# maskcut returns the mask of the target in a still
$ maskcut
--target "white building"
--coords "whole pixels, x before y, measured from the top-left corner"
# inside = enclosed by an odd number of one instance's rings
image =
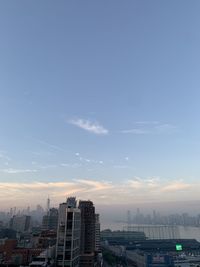
[[[81,216],[80,211],[81,210],[76,207],[76,202],[75,198],[69,198],[66,203],[64,203],[60,204],[59,208],[58,227],[57,233],[56,256],[57,266],[64,267],[77,267],[79,266],[80,248],[80,238]]]

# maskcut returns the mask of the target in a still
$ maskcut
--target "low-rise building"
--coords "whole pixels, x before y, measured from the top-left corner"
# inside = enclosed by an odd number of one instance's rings
[[[132,261],[132,262],[136,264],[136,266],[143,267],[161,267],[159,266],[166,267],[174,267],[174,264],[173,257],[169,255],[160,253],[146,253],[142,251],[126,251],[126,255],[127,259]]]
[[[143,232],[129,231],[112,231],[108,229],[108,230],[101,231],[101,241],[105,241],[109,243],[111,245],[126,245],[134,243],[135,241],[139,241],[146,240],[146,237],[144,233]]]

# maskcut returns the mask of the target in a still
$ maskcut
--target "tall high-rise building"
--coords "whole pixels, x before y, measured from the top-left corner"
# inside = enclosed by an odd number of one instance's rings
[[[10,228],[18,232],[26,232],[30,230],[31,218],[31,216],[23,215],[15,215],[11,218],[10,223]]]
[[[66,202],[61,204],[60,204],[59,208],[58,225],[57,233],[56,256],[57,266],[65,267],[79,267],[80,245],[80,239],[81,215],[80,211],[81,210],[76,207],[76,199],[74,198],[68,198]]]
[[[47,213],[47,214],[43,216],[42,225],[43,229],[48,230],[57,230],[58,220],[58,209],[54,208],[51,208]]]
[[[47,215],[49,213],[50,209],[50,198],[48,197],[47,201],[47,205],[46,209]]]
[[[92,267],[94,266],[95,256],[95,208],[92,201],[80,201],[79,204],[79,208],[81,211],[81,239],[80,254],[81,252],[80,259],[80,267]]]
[[[100,225],[99,214],[95,214],[95,250],[96,252],[100,252]]]
[[[70,207],[72,207],[76,208],[77,206],[77,204],[76,197],[70,197],[68,198],[67,199],[67,205]]]

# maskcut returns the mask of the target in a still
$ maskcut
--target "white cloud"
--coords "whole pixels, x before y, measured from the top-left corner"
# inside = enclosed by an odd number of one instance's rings
[[[156,121],[147,121],[145,122],[136,122],[136,127],[129,129],[122,130],[121,133],[128,134],[142,135],[149,134],[171,134],[177,131],[177,126],[167,123],[162,124]]]
[[[60,166],[65,167],[70,167],[70,164],[68,163],[61,163]]]
[[[10,169],[5,169],[1,170],[2,172],[10,174],[14,174],[25,173],[34,173],[38,171],[35,169],[18,169],[8,168]]]
[[[141,135],[144,134],[148,134],[149,132],[149,130],[137,128],[132,128],[134,129],[130,129],[122,130],[121,133],[129,134],[128,133]]]
[[[59,167],[55,164],[48,164],[46,165],[40,165],[39,168],[42,169],[49,169]]]
[[[0,159],[7,160],[5,161],[9,161],[12,159],[8,156],[7,155],[4,151],[0,151]]]
[[[172,133],[176,131],[177,130],[177,126],[176,126],[169,124],[165,123],[167,124],[163,124],[155,126],[155,131],[157,131],[159,133]]]
[[[134,180],[129,181],[130,187],[134,189],[139,189],[143,188],[143,183],[139,180],[136,179]]]
[[[63,167],[75,168],[79,168],[83,165],[82,164],[78,163],[60,163],[60,166]]]
[[[35,139],[37,142],[51,149],[56,150],[63,152],[65,152],[67,151],[63,149],[63,148],[53,144],[47,142],[43,140]]]
[[[104,162],[101,160],[97,160],[89,158],[88,158],[81,156],[80,157],[80,153],[75,153],[76,157],[80,160],[79,161],[84,164],[84,163],[89,164],[101,164],[101,166]]]
[[[187,190],[192,187],[192,185],[188,183],[184,183],[183,181],[174,181],[164,186],[162,189],[163,192],[170,192],[183,191]]]
[[[94,201],[97,200],[98,196],[103,194],[101,193],[108,190],[113,187],[110,183],[102,181],[98,181],[86,179],[85,180],[81,180],[50,182],[34,182],[26,183],[20,182],[22,183],[10,182],[0,182],[0,200],[2,204],[1,208],[3,205],[2,201],[6,199],[5,205],[24,205],[24,201],[29,201],[29,204],[36,204],[36,199],[38,203],[43,203],[48,195],[50,195],[54,202],[59,203],[66,199],[66,197],[71,195],[75,195],[79,198],[86,199],[90,199]]]
[[[108,129],[105,128],[97,122],[93,122],[89,120],[79,119],[75,119],[77,120],[71,120],[68,122],[80,128],[92,133],[99,135],[107,135],[109,133]]]
[[[181,180],[173,180],[169,181],[165,180],[161,180],[160,178],[150,178],[144,179],[135,177],[133,180],[129,180],[128,182],[131,188],[133,188],[142,192],[142,190],[144,194],[148,193],[148,195],[161,195],[161,193],[163,198],[164,198],[170,194],[177,194],[177,198],[180,191],[186,192],[190,193],[189,192],[188,190],[195,191],[195,184],[190,184]],[[196,184],[196,186],[200,186],[198,185]]]
[[[160,123],[157,121],[137,121],[136,124],[145,125],[155,125]]]
[[[113,167],[117,169],[125,169],[129,167],[130,166],[124,165],[114,165]]]
[[[36,199],[38,203],[43,203],[48,195],[50,195],[54,203],[59,203],[65,200],[66,197],[72,195],[76,195],[78,199],[91,199],[95,203],[111,205],[114,204],[128,204],[132,203],[154,201],[159,202],[185,200],[194,200],[199,198],[199,192],[200,182],[192,183],[188,183],[181,180],[165,180],[155,177],[145,178],[135,177],[134,179],[128,180],[112,182],[104,180],[100,181],[88,179],[81,179],[52,182],[32,182],[28,183],[20,182],[0,182],[0,200],[1,202],[6,199],[5,205],[23,205],[25,201],[29,201],[29,204],[35,204]]]
[[[91,191],[89,192],[95,191],[99,191],[109,189],[113,187],[111,183],[102,181],[98,181],[86,179],[76,179],[78,180],[74,180],[77,182],[85,186],[86,186],[86,191]]]

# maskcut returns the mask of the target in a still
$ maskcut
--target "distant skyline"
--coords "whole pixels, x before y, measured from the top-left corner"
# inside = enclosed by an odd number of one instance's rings
[[[96,204],[104,205],[158,202],[199,200],[200,176],[200,126],[199,122],[200,108],[199,102],[200,96],[200,32],[199,1],[178,0],[159,1],[107,0],[97,1],[64,1],[40,0],[28,1],[0,1],[0,31],[1,35],[0,50],[0,196],[1,208],[15,206],[32,205],[37,202],[44,203],[49,195],[55,204],[72,194],[79,198],[90,199]]]

